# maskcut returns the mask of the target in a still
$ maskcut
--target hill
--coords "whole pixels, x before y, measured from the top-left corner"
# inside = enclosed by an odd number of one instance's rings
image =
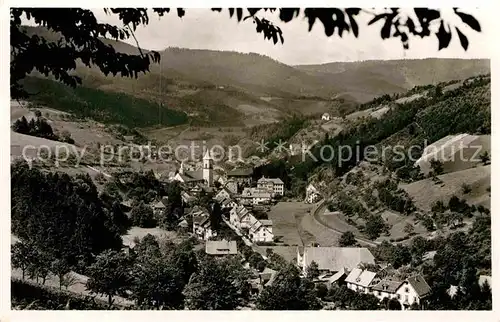
[[[447,80],[464,78],[489,72],[489,60],[447,60],[438,59],[428,60],[377,61],[298,66],[290,66],[259,54],[208,50],[197,50],[178,48],[167,48],[161,52],[161,65],[156,64],[151,67],[151,72],[136,79],[109,76],[105,76],[96,69],[77,64],[76,73],[82,77],[84,87],[93,88],[109,92],[121,92],[159,104],[173,110],[184,111],[189,115],[192,124],[203,126],[250,126],[274,122],[293,114],[318,114],[342,109],[346,109],[351,112],[353,107],[383,94],[401,93],[416,85],[441,82]],[[139,54],[138,48],[122,42],[106,39],[105,42],[111,45],[119,52]],[[55,41],[60,36],[40,27],[26,27],[29,35],[36,34]]]

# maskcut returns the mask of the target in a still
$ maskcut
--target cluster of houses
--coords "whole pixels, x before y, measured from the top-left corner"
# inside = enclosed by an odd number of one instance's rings
[[[320,274],[316,281],[318,283],[323,283],[330,287],[343,284],[352,290],[360,293],[371,294],[382,300],[385,298],[390,299],[396,299],[401,305],[402,309],[407,309],[413,304],[422,305],[423,301],[430,293],[431,289],[425,280],[421,275],[414,275],[403,280],[399,280],[392,277],[387,277],[381,278],[378,273],[360,267],[371,265],[375,265],[375,260],[373,255],[367,248],[355,247],[297,247],[297,265],[302,268],[304,275],[308,266],[315,262],[318,266]]]

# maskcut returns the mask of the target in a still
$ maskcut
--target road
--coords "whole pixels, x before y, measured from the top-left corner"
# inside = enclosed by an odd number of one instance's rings
[[[341,234],[345,232],[345,230],[340,230],[336,228],[326,224],[319,219],[319,215],[326,207],[326,201],[324,200],[311,210],[311,215],[313,218],[315,220],[321,225],[327,228],[328,229]],[[377,246],[379,243],[370,240],[357,236],[355,236],[356,241],[361,244],[372,246]]]

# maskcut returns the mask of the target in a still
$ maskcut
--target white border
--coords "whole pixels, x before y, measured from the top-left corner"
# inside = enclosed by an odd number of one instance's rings
[[[164,6],[189,8],[214,7],[305,7],[347,6],[374,7],[373,1],[344,1],[308,1],[307,3],[294,0],[284,1],[235,1],[219,0],[207,1],[193,0],[184,2],[178,1],[148,1],[146,6],[143,1],[122,0],[118,1],[87,1],[83,2],[55,0],[41,2],[34,0],[0,1],[1,41],[1,54],[0,75],[2,83],[0,95],[3,104],[0,110],[2,121],[0,140],[2,145],[0,162],[2,168],[0,172],[1,180],[0,203],[3,209],[0,219],[0,253],[2,257],[0,261],[0,321],[53,321],[59,318],[78,321],[99,320],[123,321],[154,320],[168,320],[196,319],[204,321],[250,321],[254,320],[291,321],[315,320],[378,321],[444,321],[448,320],[459,321],[498,321],[500,293],[499,264],[500,238],[494,233],[500,224],[500,220],[496,218],[496,212],[499,207],[500,195],[494,186],[492,190],[492,228],[493,312],[472,312],[424,311],[394,312],[376,311],[372,312],[354,311],[271,312],[255,311],[212,312],[194,311],[155,312],[151,311],[118,311],[114,312],[98,311],[10,311],[10,152],[10,132],[8,126],[10,120],[8,67],[9,63],[9,27],[7,23],[10,19],[8,6],[87,7],[101,8],[104,3],[109,7],[139,6],[158,7]],[[492,87],[492,183],[497,177],[497,157],[500,158],[500,146],[496,146],[498,131],[496,127],[500,125],[499,98],[498,92],[499,88],[496,76],[498,69],[497,58],[500,54],[496,39],[491,39],[491,57]],[[472,2],[464,0],[451,2],[443,1],[415,1],[387,0],[382,3],[376,2],[377,7],[388,7],[392,6],[409,7],[427,6],[434,7],[470,7]],[[488,25],[490,30],[500,30],[495,13],[500,13],[498,1],[475,0],[472,5],[488,10],[491,19],[480,23]]]

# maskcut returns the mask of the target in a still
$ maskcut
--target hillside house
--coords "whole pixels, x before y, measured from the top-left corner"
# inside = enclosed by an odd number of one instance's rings
[[[225,199],[230,199],[233,197],[233,193],[228,189],[225,187],[224,187],[215,195],[214,199],[219,202],[220,202]]]
[[[397,292],[397,291],[403,282],[403,281],[394,280],[387,278],[382,280],[371,288],[373,293],[379,300],[383,300],[385,298],[392,299],[396,298],[399,302],[401,296]]]
[[[284,194],[284,183],[281,179],[277,178],[267,178],[263,176],[263,177],[258,180],[257,183],[257,188],[259,189],[273,191],[274,195],[278,195],[283,196]]]
[[[238,184],[245,185],[251,185],[252,181],[253,172],[253,168],[237,168],[227,173],[227,178],[228,180],[232,180]]]
[[[425,280],[421,275],[416,275],[405,280],[399,287],[396,291],[397,296],[404,309],[408,309],[413,303],[420,305],[422,305],[422,299],[429,295],[431,291],[430,287]]]
[[[305,203],[314,203],[321,199],[321,196],[319,192],[313,184],[312,183],[307,186],[306,191]]]
[[[161,213],[161,212],[165,210],[168,202],[168,198],[167,197],[163,197],[162,199],[153,205],[153,211],[155,215],[157,215]]]
[[[272,227],[272,220],[258,220],[250,227],[249,231],[249,235],[252,241],[255,242],[273,242],[274,234],[273,236]]]
[[[480,163],[479,155],[486,151],[491,156],[491,137],[488,135],[477,136],[479,135],[459,134],[460,135],[449,135],[433,143],[425,148],[420,158],[415,163],[415,167],[420,167],[421,171],[424,175],[428,175],[432,171],[431,164],[431,160],[439,160],[443,165],[443,173],[459,171],[474,167]]]
[[[224,186],[229,192],[233,194],[237,194],[238,192],[238,185],[235,181],[231,179],[232,180],[227,180]]]
[[[373,281],[374,281],[377,274],[373,272],[367,270],[363,270],[358,268],[354,268],[345,279],[345,282],[348,288],[354,291],[367,294],[370,293],[370,288]]]
[[[254,216],[247,208],[242,205],[237,205],[237,206],[230,210],[230,222],[233,226],[239,230],[245,229],[249,229],[257,220]]]
[[[321,120],[328,121],[330,121],[331,117],[329,113],[323,113],[321,117]]]
[[[248,205],[252,205],[267,204],[271,203],[272,197],[272,192],[268,190],[256,188],[244,188],[244,189],[240,196],[239,197],[240,202],[243,204]]]
[[[193,219],[193,234],[199,239],[203,240],[207,240],[217,235],[216,232],[211,229],[210,217],[208,211],[204,209],[199,209],[201,208],[197,207],[190,213]]]
[[[374,256],[372,254],[367,248],[355,247],[303,247],[299,246],[297,249],[297,263],[300,268],[302,268],[304,273],[306,269],[313,261],[317,264],[320,271],[324,273],[330,272],[335,273],[345,269],[350,271],[356,268],[360,263],[375,264]]]
[[[210,240],[206,242],[205,249],[206,254],[214,256],[218,256],[235,255],[237,254],[237,245],[236,241],[229,241],[225,240],[219,241],[210,241]]]

